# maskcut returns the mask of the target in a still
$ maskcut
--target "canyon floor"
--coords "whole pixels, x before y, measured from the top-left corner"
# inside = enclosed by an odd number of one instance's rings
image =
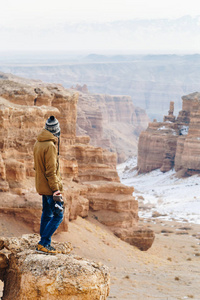
[[[148,226],[155,231],[156,237],[152,247],[147,252],[143,252],[132,246],[122,241],[111,233],[108,229],[97,221],[94,217],[94,213],[91,211],[89,217],[85,219],[79,218],[69,224],[69,231],[60,233],[54,235],[54,240],[59,241],[70,241],[74,248],[73,253],[97,262],[101,262],[109,267],[111,275],[111,287],[108,299],[118,299],[122,300],[141,299],[200,299],[200,288],[199,284],[200,280],[200,225],[163,220],[159,218],[143,219],[140,220],[140,225]],[[9,215],[0,214],[0,236],[20,236],[24,233],[30,233],[33,231],[25,225]],[[1,291],[3,286],[0,281]]]
[[[178,173],[174,169],[164,173],[157,169],[148,173],[138,174],[137,167],[137,157],[133,157],[117,167],[121,182],[127,186],[134,186],[134,195],[138,201],[139,207],[139,216],[142,218],[151,218],[153,214],[161,215],[163,219],[173,221],[188,222],[198,224],[200,224],[200,203],[199,190],[200,178],[199,174],[188,177],[180,177]]]

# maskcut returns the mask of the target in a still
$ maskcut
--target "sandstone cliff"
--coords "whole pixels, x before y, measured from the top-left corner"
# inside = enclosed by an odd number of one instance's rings
[[[117,153],[117,158],[119,163],[123,162],[127,158],[136,154],[137,150],[138,137],[141,131],[146,129],[149,119],[143,109],[134,106],[130,96],[115,96],[99,94],[90,94],[85,84],[82,89],[78,84],[74,89],[79,91],[79,96],[77,120],[77,131],[81,136],[86,134],[90,136],[92,145],[101,147]]]
[[[139,139],[138,152],[138,169],[140,173],[151,171],[158,168],[164,172],[174,168],[181,176],[186,175],[191,175],[200,172],[200,165],[199,161],[200,149],[200,126],[199,128],[200,120],[200,93],[196,92],[182,97],[182,109],[179,113],[177,118],[173,115],[174,105],[172,101],[170,105],[169,115],[164,117],[163,122],[155,122],[150,123],[146,131],[142,132]]]
[[[2,74],[0,80],[0,159],[1,163],[0,172],[0,212],[13,214],[19,219],[24,221],[34,228],[38,233],[41,213],[41,197],[36,194],[34,186],[33,146],[38,133],[44,126],[46,120],[52,113],[59,119],[61,127],[60,163],[64,186],[64,196],[66,203],[65,218],[58,230],[67,230],[69,220],[73,220],[78,216],[87,217],[89,208],[95,211],[100,222],[106,224],[116,235],[143,250],[147,250],[151,245],[154,239],[154,233],[147,229],[142,230],[137,227],[138,221],[138,204],[132,195],[133,189],[121,184],[116,169],[116,154],[90,145],[88,136],[76,136],[76,124],[78,93],[64,89],[61,85],[45,84],[41,82],[25,80],[9,75]]]

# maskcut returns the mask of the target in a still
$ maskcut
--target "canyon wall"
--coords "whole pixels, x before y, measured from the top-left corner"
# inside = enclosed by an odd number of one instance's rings
[[[168,171],[173,168],[182,176],[195,174],[200,172],[200,165],[199,161],[200,149],[200,93],[196,92],[182,97],[182,109],[176,118],[173,114],[174,107],[174,103],[171,102],[168,116],[165,116],[163,122],[158,122],[155,120],[149,124],[147,130],[141,133],[138,146],[138,171],[141,173],[148,172],[158,168],[164,172]]]
[[[78,216],[87,217],[89,209],[94,211],[98,220],[108,226],[116,235],[143,250],[147,250],[153,242],[155,236],[151,230],[138,228],[138,203],[132,195],[134,189],[121,184],[116,169],[116,154],[101,148],[90,145],[88,136],[76,136],[76,126],[78,93],[71,90],[64,89],[61,85],[47,84],[37,81],[24,80],[11,75],[1,74],[0,81],[0,159],[1,163],[0,172],[0,212],[12,214],[17,218],[29,224],[38,233],[41,213],[41,197],[36,193],[34,185],[33,147],[38,133],[44,127],[46,119],[53,114],[60,121],[61,131],[60,164],[64,187],[63,193],[66,204],[64,220],[58,230],[67,230],[69,220],[73,220]]]
[[[41,79],[46,82],[60,82],[64,87],[68,88],[77,83],[81,85],[87,84],[89,91],[92,93],[115,95],[130,95],[135,107],[140,107],[146,111],[151,120],[155,118],[161,122],[163,115],[167,113],[169,103],[172,99],[175,103],[175,109],[176,115],[181,108],[181,95],[187,94],[193,91],[198,90],[199,86],[200,55],[197,54],[191,55],[99,55],[94,55],[74,57],[74,60],[65,58],[55,61],[55,57],[52,59],[45,56],[45,62],[47,63],[42,65],[40,60],[35,58],[35,62],[31,59],[22,58],[20,63],[13,65],[10,61],[6,64],[0,63],[0,69],[4,72],[10,72],[19,76]]]
[[[130,96],[120,96],[97,94],[89,94],[86,84],[82,88],[78,85],[73,89],[79,91],[79,97],[77,119],[77,132],[81,135],[89,135],[91,139],[90,141],[92,145],[104,148],[117,153],[117,159],[119,164],[129,157],[134,156],[137,152],[138,137],[141,131],[146,129],[149,119],[144,110],[134,106]]]

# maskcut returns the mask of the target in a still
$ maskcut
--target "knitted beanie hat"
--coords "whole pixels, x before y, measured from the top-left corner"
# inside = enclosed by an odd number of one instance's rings
[[[51,132],[54,136],[59,137],[60,135],[60,126],[58,121],[54,116],[50,116],[46,122],[45,127],[45,129]]]

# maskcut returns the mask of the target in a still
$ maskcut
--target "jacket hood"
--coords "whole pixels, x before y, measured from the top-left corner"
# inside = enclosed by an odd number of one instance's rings
[[[49,131],[45,129],[43,129],[39,134],[37,137],[37,140],[40,142],[49,141],[53,141],[55,143],[57,141],[57,137],[56,137]]]

